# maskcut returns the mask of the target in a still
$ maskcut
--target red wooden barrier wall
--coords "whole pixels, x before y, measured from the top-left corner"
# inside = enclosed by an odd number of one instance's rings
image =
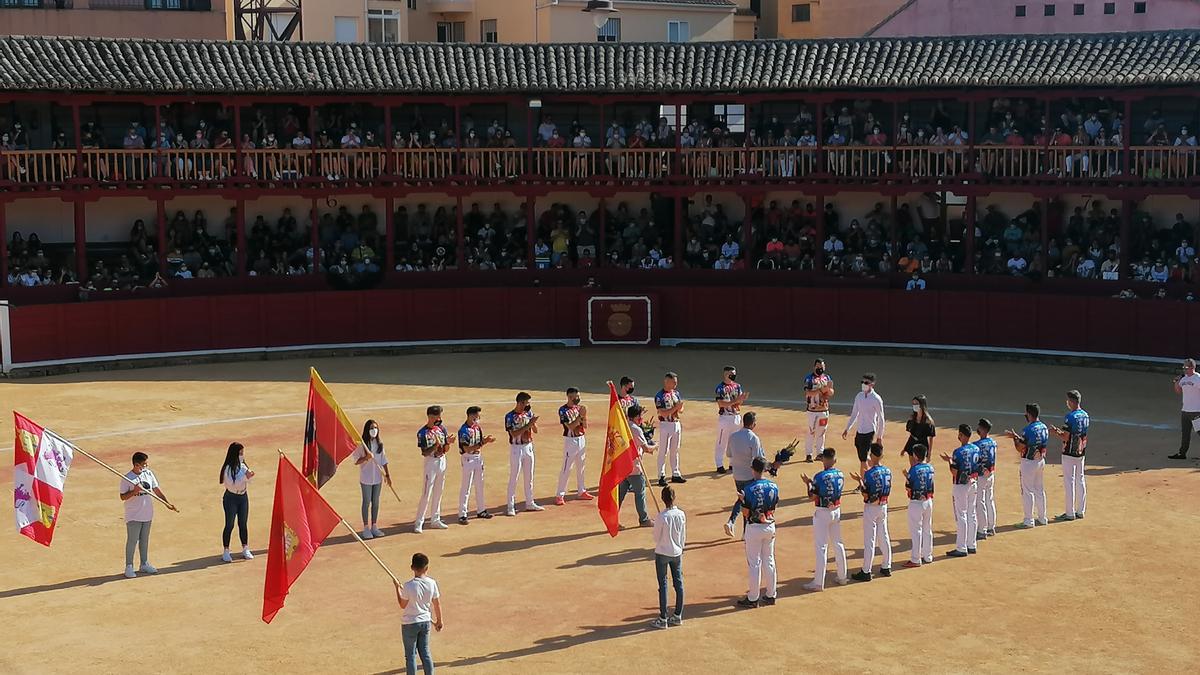
[[[22,306],[11,308],[13,362],[17,363],[114,355],[324,344],[479,339],[579,338],[586,291],[573,287],[431,288],[192,297]],[[1180,302],[1014,293],[932,291],[918,292],[865,288],[829,289],[770,286],[740,287],[661,286],[644,289],[658,295],[662,338],[794,339],[985,346],[1125,354],[1174,358],[1200,354],[1200,305]]]

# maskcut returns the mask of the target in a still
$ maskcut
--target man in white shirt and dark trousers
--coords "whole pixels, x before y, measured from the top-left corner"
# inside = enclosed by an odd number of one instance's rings
[[[436,581],[427,576],[429,560],[424,553],[413,553],[411,567],[415,577],[404,583],[396,586],[397,599],[402,611],[402,636],[405,653],[407,675],[416,675],[416,659],[419,654],[424,675],[432,675],[434,667],[429,647],[429,637],[431,622],[434,629],[440,632],[443,626],[440,602],[440,592]]]
[[[854,443],[860,462],[860,472],[865,473],[867,469],[867,461],[870,445],[874,442],[883,443],[885,423],[883,399],[875,392],[876,375],[872,373],[865,373],[861,381],[861,392],[856,395],[846,428],[841,437],[846,440],[851,428],[855,429]]]
[[[125,552],[125,578],[135,578],[137,574],[133,565],[133,556],[135,548],[139,548],[140,558],[140,572],[152,574],[157,573],[157,569],[149,563],[148,556],[149,538],[154,509],[154,499],[150,496],[151,492],[167,503],[170,510],[177,511],[161,491],[156,477],[148,467],[148,455],[142,452],[135,452],[132,456],[132,470],[123,476],[119,489],[120,498],[124,504],[127,538]]]
[[[1191,441],[1191,436],[1195,429],[1193,425],[1195,420],[1200,418],[1200,375],[1196,371],[1196,363],[1193,359],[1189,358],[1184,361],[1183,366],[1184,373],[1174,380],[1174,391],[1182,396],[1181,423],[1181,444],[1177,453],[1169,456],[1170,459],[1186,459]]]
[[[652,622],[652,627],[661,628],[681,625],[684,600],[683,578],[681,564],[686,538],[686,518],[684,512],[675,505],[675,490],[670,486],[665,486],[661,492],[664,508],[654,520],[653,531],[655,546],[655,563],[658,586],[660,616]],[[676,601],[673,615],[667,614],[667,577],[668,569],[670,570]]]
[[[755,480],[752,465],[754,458],[766,458],[760,439],[753,431],[756,425],[756,413],[749,412],[742,416],[743,428],[731,434],[726,444],[725,454],[728,457],[738,497],[731,509],[728,521],[725,525],[725,533],[730,537],[734,536],[736,519],[742,512],[744,504],[741,496],[746,486]]]

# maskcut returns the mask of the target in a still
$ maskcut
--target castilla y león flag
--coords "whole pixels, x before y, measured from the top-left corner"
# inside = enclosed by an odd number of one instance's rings
[[[635,454],[632,444],[632,433],[623,410],[618,403],[618,398],[614,385],[609,381],[610,393],[609,415],[605,439],[603,467],[600,478],[598,501],[598,508],[602,519],[610,536],[616,537],[619,527],[619,517],[618,486],[633,470],[635,462]]]
[[[341,521],[340,517],[317,491],[284,455],[280,455],[275,491],[264,588],[262,620],[269,624],[283,606],[290,588],[307,566],[324,540]]]
[[[308,398],[302,471],[304,476],[319,488],[332,478],[340,462],[353,453],[362,439],[315,369],[310,367],[310,386]]]
[[[14,507],[17,531],[35,541],[50,547],[59,514],[65,483],[73,457],[73,446],[65,440],[14,411],[15,440],[14,485]]]

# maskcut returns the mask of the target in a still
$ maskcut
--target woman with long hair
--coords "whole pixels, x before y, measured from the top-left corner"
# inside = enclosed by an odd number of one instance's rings
[[[378,527],[378,518],[382,483],[392,484],[378,424],[372,419],[368,419],[363,426],[362,441],[355,450],[352,457],[360,470],[360,486],[362,495],[361,512],[363,527],[361,538],[368,539],[383,537],[384,533]]]
[[[222,535],[223,547],[222,561],[233,562],[229,547],[235,519],[237,522],[240,541],[242,545],[242,557],[248,561],[254,558],[248,546],[248,500],[247,489],[249,480],[255,475],[244,462],[244,445],[233,441],[229,446],[220,471],[219,481],[225,489],[222,500],[225,519]]]
[[[902,456],[911,452],[913,446],[917,444],[924,445],[929,449],[925,457],[929,457],[933,447],[933,441],[936,434],[935,421],[928,412],[927,398],[922,394],[918,394],[912,400],[912,413],[906,424],[906,430],[909,436],[901,453]]]

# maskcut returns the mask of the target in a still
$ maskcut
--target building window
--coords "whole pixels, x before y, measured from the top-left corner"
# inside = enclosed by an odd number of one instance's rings
[[[713,116],[724,120],[729,133],[745,133],[745,105],[741,104],[718,104],[713,106]]]
[[[1105,2],[1103,9],[1103,13],[1106,15],[1115,15],[1115,2]]]
[[[374,43],[398,43],[400,39],[400,11],[389,9],[369,9],[367,18],[368,28],[368,41]]]
[[[667,42],[688,42],[690,39],[690,23],[687,21],[668,20],[667,33]]]
[[[1026,17],[1026,5],[1015,5],[1015,17]]]
[[[483,43],[497,43],[498,39],[497,20],[493,19],[489,20],[481,20],[480,25],[480,41]]]
[[[417,0],[407,0],[407,8],[411,10],[413,10],[417,9]]]
[[[598,29],[597,38],[598,42],[619,42],[621,31],[621,20],[618,18],[609,18],[607,22],[602,27]]]
[[[465,42],[465,22],[437,22],[437,42],[442,43]]]
[[[1147,10],[1147,2],[1134,2],[1134,8],[1133,10],[1134,14],[1145,14]]]
[[[1056,8],[1054,4],[1046,4],[1044,7],[1044,16],[1051,17],[1055,16]]]
[[[676,105],[659,105],[659,117],[665,117],[669,125],[675,128],[676,122],[675,118],[676,112]],[[689,123],[687,105],[678,106],[679,116],[679,127],[685,127]]]
[[[334,16],[334,41],[340,43],[355,43],[359,41],[357,33],[359,20],[358,17],[350,17]]]
[[[802,4],[793,4],[791,9],[792,11],[792,22],[807,22],[811,21],[811,3],[804,3]]]
[[[1073,14],[1076,16],[1081,16],[1085,14],[1085,5],[1082,3],[1075,3],[1073,7]]]
[[[39,8],[41,5],[41,0],[0,0],[0,8]]]

